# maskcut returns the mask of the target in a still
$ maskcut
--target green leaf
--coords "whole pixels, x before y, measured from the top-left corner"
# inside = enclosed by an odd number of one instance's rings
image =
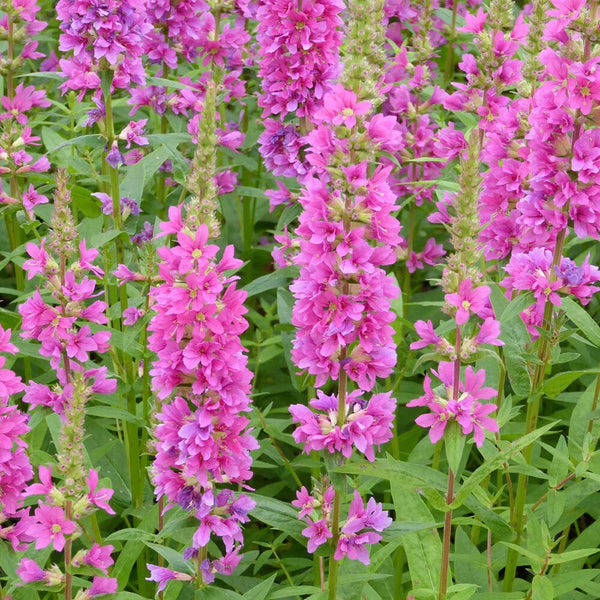
[[[191,143],[191,135],[187,133],[162,133],[160,134],[152,134],[146,135],[147,138],[152,145],[157,145],[162,144],[166,146],[176,146],[182,143]]]
[[[527,292],[518,295],[508,303],[504,309],[498,316],[502,324],[503,323],[508,323],[513,320],[520,317],[520,313],[522,312],[534,303],[534,300],[532,292]]]
[[[286,533],[304,544],[305,540],[300,532],[305,528],[303,522],[298,521],[298,511],[288,503],[272,498],[255,494],[250,494],[256,503],[255,507],[251,512],[252,516],[259,521],[275,529]]]
[[[532,584],[532,600],[551,600],[555,597],[554,592],[554,587],[551,580],[545,576],[535,575]]]
[[[600,327],[592,317],[578,304],[573,299],[566,297],[562,299],[561,308],[572,322],[578,327],[580,332],[591,342],[596,346],[600,348]]]
[[[444,446],[448,463],[454,474],[458,477],[460,476],[461,462],[466,442],[466,437],[462,432],[460,425],[455,421],[450,421],[447,426],[444,437]]]
[[[240,185],[236,187],[236,192],[239,196],[243,196],[260,199],[266,200],[267,198],[263,189],[258,188],[254,187]]]
[[[181,89],[191,89],[189,85],[173,80],[165,78],[151,76],[146,78],[147,85],[152,85],[164,87],[168,88]]]
[[[156,551],[160,555],[166,559],[170,567],[174,570],[192,575],[194,570],[190,562],[184,559],[182,553],[167,546],[150,542],[144,540],[145,544]]]
[[[145,547],[143,542],[136,540],[130,540],[125,545],[119,554],[111,573],[112,576],[117,577],[120,589],[126,587],[130,579],[131,570]],[[158,505],[153,505],[139,524],[139,528],[144,529],[148,529],[156,527],[158,516]]]
[[[298,267],[294,266],[289,266],[260,277],[259,277],[251,282],[242,289],[247,292],[248,297],[264,293],[266,291],[277,288],[283,288],[287,289],[289,287],[290,279],[297,277],[298,273]]]
[[[448,588],[447,592],[447,596],[448,600],[469,600],[478,590],[479,586],[475,584],[466,583],[464,584],[456,584]]]
[[[486,555],[477,548],[470,539],[463,527],[458,526],[456,530],[455,541],[455,550],[453,554],[453,561],[456,581],[471,582],[482,589],[486,589],[488,584],[488,576]]]
[[[110,541],[121,540],[145,540],[154,539],[154,535],[146,531],[140,529],[134,528],[128,528],[126,529],[118,530],[108,535],[104,540],[108,542]]]
[[[243,596],[244,600],[265,600],[268,596],[276,577],[275,573],[269,579],[262,582],[247,592]]]
[[[589,374],[600,374],[600,369],[589,369],[587,370],[569,371],[560,373],[545,381],[541,389],[541,393],[544,394],[550,398],[555,398],[573,382],[580,378],[581,376]]]
[[[244,597],[239,594],[230,590],[217,588],[211,585],[197,591],[195,595],[195,600],[240,600]]]
[[[290,598],[293,596],[306,596],[310,594],[316,594],[320,593],[320,588],[313,586],[292,586],[277,590],[270,595],[270,600],[277,600],[283,598]]]
[[[531,379],[524,356],[527,345],[530,341],[530,337],[519,313],[532,303],[532,296],[528,293],[522,294],[509,302],[504,295],[503,291],[496,285],[492,285],[490,299],[500,322],[501,332],[501,338],[505,343],[503,352],[509,381],[516,395],[523,397],[528,396],[531,390]]]
[[[425,487],[446,492],[447,486],[447,478],[443,473],[423,465],[401,461],[388,456],[384,458],[377,459],[372,463],[366,462],[355,462],[336,468],[336,472],[358,475],[371,476],[389,480],[410,488]]]
[[[600,552],[600,548],[586,548],[588,549],[583,549],[568,551],[559,554],[555,554],[551,555],[548,562],[553,565],[556,564],[561,564],[587,557]]]
[[[574,407],[570,417],[568,442],[570,456],[581,456],[581,449],[584,443],[584,439],[588,431],[588,426],[594,401],[596,382],[592,382],[580,396],[578,401]]]
[[[61,144],[52,148],[53,149],[48,149],[48,154],[53,153],[70,146],[80,146],[101,147],[105,145],[104,139],[100,136],[96,134],[89,134],[76,137],[65,141]]]
[[[513,456],[518,453],[548,432],[557,424],[551,423],[532,432],[514,441],[504,450],[499,452],[494,456],[487,460],[468,477],[458,491],[454,501],[450,507],[452,509],[460,507],[475,488],[480,485],[483,480],[494,471],[499,468]]]
[[[409,568],[413,588],[420,588],[437,589],[439,584],[442,549],[442,544],[436,529],[432,528],[427,530],[404,534],[403,545]],[[409,520],[413,522],[434,523],[435,519],[418,493],[414,490],[407,490],[404,484],[399,481],[391,481],[391,491],[397,518],[401,521]]]
[[[121,196],[131,198],[141,202],[145,186],[154,175],[161,165],[171,156],[171,152],[164,146],[160,146],[138,162],[127,167],[125,176],[120,187]]]

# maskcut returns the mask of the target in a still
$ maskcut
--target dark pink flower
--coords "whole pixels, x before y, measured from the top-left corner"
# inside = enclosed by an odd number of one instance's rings
[[[65,544],[65,535],[71,535],[75,530],[75,524],[73,521],[66,519],[63,509],[57,506],[48,506],[40,502],[38,507],[35,511],[34,521],[27,527],[27,534],[31,536],[36,542],[35,546],[38,550],[46,547],[51,544],[55,550],[62,551]]]
[[[325,519],[313,522],[309,519],[307,519],[308,526],[302,532],[303,535],[308,538],[307,549],[309,553],[313,553],[321,545],[333,536]]]
[[[468,279],[460,282],[458,293],[446,294],[446,301],[450,306],[454,306],[458,308],[455,318],[458,325],[462,325],[468,321],[470,312],[479,315],[486,309],[489,296],[491,291],[489,286],[484,285],[473,288],[473,284],[472,280]]]

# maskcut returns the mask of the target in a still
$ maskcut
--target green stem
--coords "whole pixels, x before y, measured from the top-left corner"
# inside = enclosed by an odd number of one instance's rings
[[[337,594],[337,584],[339,561],[334,558],[340,536],[340,521],[341,495],[343,490],[335,488],[332,516],[332,551],[329,564],[329,583],[328,600],[336,600]],[[345,423],[346,406],[347,382],[347,375],[344,369],[341,367],[339,376],[338,399],[337,424],[341,429]],[[346,350],[344,347],[340,355],[340,361],[342,364],[346,356]],[[348,287],[345,283],[344,288]],[[343,291],[347,293],[346,289]]]
[[[332,530],[333,535],[332,540],[332,553],[330,557],[329,578],[329,583],[328,600],[336,600],[337,594],[337,586],[339,561],[334,559],[335,550],[336,550],[340,535],[339,520],[340,522],[341,493],[336,488],[334,498],[332,518]]]
[[[438,593],[438,600],[446,600],[449,569],[450,546],[451,538],[452,516],[452,510],[448,510],[445,515],[441,564],[440,579],[440,583]],[[449,505],[454,501],[454,489],[455,477],[451,468],[448,469],[448,484],[446,498],[446,504]]]
[[[131,485],[132,502],[135,509],[141,507],[143,500],[143,473],[141,467],[139,438],[137,424],[128,421],[125,425],[125,434]],[[118,169],[109,166],[110,192],[113,208],[113,218],[115,229],[119,232],[124,231],[121,213],[121,202]],[[125,370],[125,382],[129,387],[127,395],[127,410],[132,416],[137,417],[137,409],[136,396],[133,384],[135,380],[134,363],[132,359],[123,352],[121,357]],[[115,131],[110,86],[106,86],[104,92],[106,136],[109,150],[115,140]],[[115,248],[116,262],[120,264],[125,262],[123,241],[120,235],[115,238]],[[122,284],[119,288],[120,309],[121,315],[128,307],[127,286]],[[119,318],[119,323],[121,331],[125,327]]]
[[[545,303],[543,320],[539,343],[538,354],[539,361],[535,369],[532,384],[531,396],[527,406],[525,430],[525,436],[536,429],[542,400],[541,387],[544,381],[547,366],[550,356],[549,334],[552,326],[552,314],[553,306],[548,298]],[[519,545],[522,538],[525,521],[525,508],[528,484],[528,476],[522,472],[518,477],[515,504],[511,525],[516,533],[515,545]],[[518,553],[516,549],[510,548],[508,552],[505,572],[504,591],[511,592],[513,587],[518,559]],[[559,232],[556,242],[550,274],[550,282],[554,281],[556,276],[554,267],[560,264],[564,248],[566,228]],[[533,452],[533,443],[523,449],[523,456],[528,466],[531,464]]]
[[[454,50],[455,34],[458,0],[454,0],[453,5],[452,13],[451,28],[448,40],[448,48],[444,72],[444,83],[446,87],[450,81],[454,59]]]
[[[7,46],[8,44],[7,50],[8,68],[6,77],[7,85],[7,97],[11,100],[13,99],[15,91],[13,66],[14,54],[14,24],[10,9],[7,12]]]
[[[403,576],[405,564],[405,553],[402,545],[394,554],[393,560],[394,564],[394,591],[393,600],[404,600],[403,580]]]
[[[591,411],[593,414],[597,410],[599,395],[600,397],[600,375],[598,375],[596,381]],[[588,425],[588,433],[592,433],[595,418],[590,418]]]
[[[65,583],[64,596],[65,600],[72,600],[72,576],[71,572],[72,548],[72,535],[66,536],[64,551],[65,571]],[[71,500],[66,500],[65,515],[67,520],[72,520],[72,504]]]

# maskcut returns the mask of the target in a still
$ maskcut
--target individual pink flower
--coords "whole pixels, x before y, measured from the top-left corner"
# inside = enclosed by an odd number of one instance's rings
[[[306,487],[302,486],[301,490],[296,492],[297,499],[292,501],[291,504],[296,507],[301,509],[298,517],[302,518],[311,514],[314,506],[315,500],[309,493]]]
[[[45,580],[45,571],[38,566],[36,562],[30,559],[23,557],[20,562],[19,566],[16,570],[17,575],[19,576],[24,583],[28,583]]]
[[[446,294],[446,301],[450,306],[454,306],[458,308],[455,318],[458,325],[462,325],[468,321],[470,312],[479,315],[486,309],[491,291],[489,286],[481,285],[474,288],[473,283],[471,279],[467,279],[460,282],[458,293]]]
[[[63,509],[57,506],[48,506],[40,502],[39,507],[35,509],[33,522],[27,527],[27,532],[35,541],[35,546],[38,550],[46,547],[51,544],[55,550],[62,551],[65,544],[65,535],[70,535],[74,533],[75,529],[75,524],[72,520],[66,519]]]
[[[321,545],[333,536],[325,519],[314,522],[307,518],[308,527],[301,531],[303,535],[308,538],[307,549],[309,553],[313,553]]]
[[[192,579],[191,575],[171,570],[165,567],[161,567],[150,564],[146,564],[150,572],[150,577],[146,578],[147,581],[153,581],[159,583],[157,590],[158,593],[162,592],[165,588],[168,581],[172,580],[187,581],[191,581]]]
[[[468,397],[461,402],[462,406],[461,414],[456,416],[456,420],[461,426],[463,434],[467,435],[472,432],[476,444],[479,448],[483,444],[485,436],[484,430],[496,433],[500,430],[497,421],[493,418],[487,416],[498,408],[495,404],[482,404]]]
[[[431,443],[435,444],[443,437],[446,426],[451,417],[450,413],[446,407],[436,402],[429,405],[431,412],[421,415],[414,420],[419,426],[429,428],[429,434]],[[410,401],[407,406],[414,406]]]
[[[89,488],[88,498],[91,503],[111,514],[116,514],[110,506],[108,502],[114,493],[114,489],[106,488],[96,489],[98,484],[98,472],[94,469],[90,469],[88,477],[85,480]]]
[[[441,339],[435,332],[432,322],[429,320],[426,322],[421,320],[417,320],[414,325],[417,333],[421,339],[410,344],[410,349],[413,350],[420,349],[432,344],[434,345],[438,344]]]
[[[500,331],[500,323],[492,317],[487,317],[479,328],[476,339],[477,343],[482,344],[488,344],[498,346],[504,345],[503,341],[499,339]]]
[[[110,577],[104,577],[94,576],[92,581],[92,585],[89,590],[89,593],[92,598],[101,595],[108,594],[112,594],[117,592],[118,586],[117,579]]]
[[[357,117],[366,115],[371,110],[372,106],[371,102],[367,101],[358,101],[355,93],[347,90],[342,86],[337,84],[334,88],[331,93],[325,95],[323,102],[323,108],[315,113],[315,119],[317,123],[326,122],[330,122],[334,125],[344,125],[349,128],[355,127],[357,121]]]

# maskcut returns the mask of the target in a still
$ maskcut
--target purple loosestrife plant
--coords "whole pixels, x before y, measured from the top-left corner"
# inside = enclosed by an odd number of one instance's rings
[[[181,209],[171,208],[169,221],[162,224],[162,232],[175,234],[178,244],[158,250],[162,261],[158,269],[163,282],[152,290],[154,316],[150,324],[149,348],[158,355],[151,371],[154,392],[158,395],[157,422],[153,432],[156,456],[152,469],[152,480],[159,498],[164,497],[169,505],[178,504],[199,522],[186,557],[196,560],[198,581],[208,583],[207,574],[211,572],[230,572],[241,557],[237,554],[243,540],[241,527],[254,503],[244,494],[237,495],[229,488],[233,484],[242,484],[252,477],[250,451],[258,447],[256,441],[246,429],[249,420],[242,414],[250,409],[249,395],[251,376],[239,337],[246,328],[243,305],[245,293],[236,289],[235,278],[226,275],[226,271],[239,267],[241,262],[233,258],[233,248],[229,246],[219,261],[214,260],[219,247],[208,243],[208,227],[202,223],[193,231],[181,218]],[[207,563],[206,549],[212,534],[221,540],[225,548],[225,556]]]
[[[31,407],[46,406],[61,416],[61,430],[57,450],[58,475],[53,482],[51,467],[39,467],[40,483],[28,486],[26,496],[43,496],[30,514],[22,514],[20,522],[28,541],[35,542],[36,551],[52,545],[53,551],[64,553],[64,572],[56,565],[45,571],[30,559],[23,559],[17,572],[24,583],[40,581],[54,589],[64,589],[64,598],[71,600],[74,590],[73,575],[86,571],[86,565],[105,574],[113,561],[110,557],[113,547],[95,543],[73,555],[73,543],[82,533],[79,521],[99,508],[114,514],[107,502],[113,494],[112,488],[98,488],[98,472],[85,466],[83,439],[84,435],[85,406],[92,394],[109,394],[116,391],[116,380],[107,378],[107,368],[91,364],[90,355],[108,352],[110,332],[101,330],[94,332],[90,326],[105,325],[108,321],[105,315],[106,303],[95,299],[96,277],[102,276],[102,270],[93,264],[98,255],[97,249],[87,249],[85,239],[78,243],[75,223],[70,208],[70,195],[64,170],[57,174],[57,190],[54,197],[54,210],[49,237],[42,239],[39,247],[32,243],[26,245],[30,257],[23,266],[30,279],[40,274],[44,279],[44,294],[39,289],[19,307],[23,320],[21,337],[41,341],[40,355],[48,358],[57,375],[58,382],[53,388],[30,381],[24,399]],[[98,590],[116,591],[116,578],[93,577],[91,588],[79,589],[76,597],[82,600],[93,597]]]
[[[176,241],[171,247],[165,246],[158,250],[160,283],[151,292],[154,314],[149,326],[148,346],[157,356],[150,371],[153,389],[157,397],[153,445],[156,455],[151,471],[157,497],[167,501],[166,509],[176,503],[198,522],[191,544],[183,556],[194,561],[194,580],[196,587],[211,583],[216,573],[231,574],[241,559],[239,552],[243,543],[242,524],[249,520],[248,513],[256,504],[247,495],[234,493],[232,485],[245,485],[252,476],[250,451],[259,447],[247,427],[249,420],[243,414],[251,410],[249,396],[252,377],[240,336],[248,327],[243,304],[247,293],[235,288],[237,277],[227,273],[243,263],[234,258],[232,246],[226,246],[221,258],[217,260],[218,247],[208,241],[219,234],[219,224],[215,215],[217,192],[214,177],[216,168],[215,145],[215,83],[210,81],[207,88],[201,134],[187,183],[192,196],[184,206],[169,208],[169,220],[161,224],[162,235],[172,234]],[[160,591],[169,579],[185,578],[184,574],[179,574],[148,565],[151,571],[150,580],[158,582]],[[207,547],[212,537],[219,539],[224,547],[224,555],[210,560]]]
[[[327,396],[318,390],[318,398],[309,402],[316,413],[301,404],[289,407],[293,417],[299,425],[294,434],[296,441],[304,442],[306,451],[325,449],[330,457],[350,457],[355,447],[370,460],[374,460],[374,447],[390,440],[396,402],[389,393],[374,394],[369,401],[362,399],[362,391],[372,391],[376,378],[390,375],[395,363],[395,348],[390,323],[395,319],[389,304],[399,293],[397,286],[382,268],[395,262],[394,248],[398,247],[400,225],[392,215],[395,199],[387,182],[391,168],[375,164],[379,152],[397,149],[401,133],[395,127],[395,118],[372,115],[373,102],[359,99],[356,93],[339,84],[324,96],[322,106],[312,117],[314,128],[307,136],[307,161],[313,168],[304,181],[300,199],[303,209],[297,230],[299,252],[294,260],[300,267],[300,276],[290,287],[296,299],[291,320],[297,328],[291,357],[300,369],[316,376],[316,386],[321,387],[330,379],[338,382],[338,394]],[[332,547],[329,575],[329,598],[336,598],[338,562],[345,556],[368,563],[368,546],[380,540],[379,531],[391,522],[372,498],[368,503],[370,513],[382,515],[372,526],[358,520],[360,497],[355,495],[346,524],[340,522],[341,502],[345,487],[338,483],[330,513],[317,520],[308,519],[308,526],[302,533],[309,538],[309,552],[331,538]],[[347,390],[347,381],[355,382],[359,390]]]

